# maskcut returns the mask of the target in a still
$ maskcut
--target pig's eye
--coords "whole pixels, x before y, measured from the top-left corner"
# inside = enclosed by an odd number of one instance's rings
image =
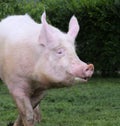
[[[64,49],[61,48],[57,50],[57,55],[58,55],[62,56],[64,53]]]
[[[56,53],[61,54],[64,52],[61,50],[60,50]]]

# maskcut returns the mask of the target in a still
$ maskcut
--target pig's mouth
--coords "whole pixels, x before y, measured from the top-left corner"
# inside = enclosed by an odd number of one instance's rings
[[[81,78],[82,80],[87,81],[88,81],[88,78],[86,76],[85,78]]]
[[[75,76],[73,74],[69,73],[71,80],[73,77],[75,81],[80,82],[87,82],[89,78],[90,77],[87,77]]]
[[[89,78],[85,77],[84,78],[80,77],[75,77],[75,81],[83,82],[87,82]]]
[[[86,77],[82,78],[83,80],[87,81],[91,78],[89,77]]]

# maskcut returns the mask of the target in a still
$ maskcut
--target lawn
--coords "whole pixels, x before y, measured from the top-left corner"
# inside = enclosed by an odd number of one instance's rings
[[[118,78],[93,78],[87,83],[83,84],[79,84],[73,87],[60,89],[53,89],[46,92],[46,97],[42,100],[41,104],[42,120],[40,124],[36,125],[37,126],[120,126],[120,79]],[[7,126],[8,122],[12,122],[16,119],[17,115],[17,110],[12,99],[9,94],[7,89],[5,85],[1,84],[0,85],[0,126]]]

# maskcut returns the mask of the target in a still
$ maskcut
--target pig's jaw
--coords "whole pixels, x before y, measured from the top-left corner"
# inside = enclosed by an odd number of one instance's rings
[[[87,79],[86,79],[75,77],[75,82],[87,82],[89,80]]]
[[[69,83],[73,82],[71,83],[82,82],[87,82],[88,80],[88,78],[77,77],[72,75],[71,76],[71,81],[70,79]]]
[[[85,77],[82,76],[82,72],[79,76],[77,74],[77,77],[74,73],[70,72],[68,72],[66,73],[70,76],[68,77],[72,79],[72,82],[76,83],[77,82],[87,82],[89,78]]]
[[[88,78],[84,78],[75,76],[72,74],[68,72],[67,71],[67,76],[68,74],[67,79],[66,77],[64,83],[71,85],[74,85],[74,83],[79,82],[87,82],[88,80]]]
[[[42,82],[45,86],[46,84],[46,88],[51,88],[56,87],[54,88],[61,87],[67,87],[71,86],[75,84],[75,77],[72,75],[68,73],[67,72],[65,77],[61,79],[57,79],[56,77],[56,79],[51,77],[44,74],[42,74],[42,76],[40,78],[41,84]]]
[[[57,84],[59,85],[60,84],[62,88],[62,84],[63,86],[64,87],[68,87],[76,84],[77,83],[81,83],[79,82],[84,83],[85,83],[89,80],[87,79],[83,79],[78,77],[70,76],[72,77],[68,79],[64,79],[66,80]]]
[[[51,88],[57,88],[68,87],[74,85],[75,85],[75,83],[83,82],[87,82],[87,80],[77,77],[76,77],[72,75],[67,73],[68,77],[67,75],[63,80],[56,81],[51,78],[47,78],[49,77],[44,75],[42,76],[40,76],[40,78],[38,82],[40,82],[42,87],[44,88],[42,89],[46,89],[44,90]]]

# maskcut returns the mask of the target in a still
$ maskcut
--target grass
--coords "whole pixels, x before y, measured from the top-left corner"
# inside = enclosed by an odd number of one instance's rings
[[[51,90],[47,91],[47,95],[46,96],[41,103],[42,120],[40,124],[35,125],[38,126],[120,126],[120,79],[118,78],[109,78],[105,79],[101,78],[93,78],[86,84],[80,84],[70,88],[56,89]],[[1,84],[0,85],[0,126],[7,126],[8,122],[12,122],[16,119],[17,115],[17,110],[12,99],[9,94],[7,89],[5,85]]]

